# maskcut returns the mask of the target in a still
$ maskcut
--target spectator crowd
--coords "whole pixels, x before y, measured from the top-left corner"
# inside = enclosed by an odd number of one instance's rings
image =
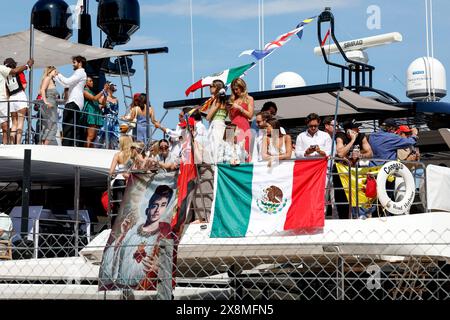
[[[245,81],[239,77],[230,84],[231,96],[226,95],[227,86],[220,80],[214,80],[210,87],[211,97],[206,108],[183,108],[179,114],[179,121],[174,129],[166,128],[156,120],[154,111],[145,94],[135,94],[124,116],[119,118],[119,104],[115,93],[117,89],[113,83],[106,82],[100,92],[95,92],[94,79],[85,73],[86,59],[80,55],[72,58],[73,74],[67,77],[63,75],[53,66],[46,67],[41,80],[38,99],[41,103],[36,104],[37,120],[35,127],[36,143],[54,146],[59,138],[63,146],[96,147],[119,149],[112,162],[110,173],[115,176],[114,185],[123,186],[126,180],[126,169],[176,171],[181,161],[189,161],[185,151],[194,150],[194,162],[208,164],[227,163],[234,165],[249,162],[266,162],[268,166],[276,165],[280,160],[335,157],[352,167],[357,163],[361,165],[376,166],[387,160],[417,161],[421,157],[416,146],[418,131],[405,125],[400,125],[393,119],[381,120],[379,131],[367,135],[359,131],[361,124],[353,120],[342,123],[342,130],[334,117],[327,117],[322,120],[317,113],[310,113],[305,120],[306,129],[293,140],[277,118],[277,105],[271,101],[266,102],[255,115],[255,100],[249,95]],[[21,144],[24,121],[29,109],[25,92],[27,83],[23,73],[33,65],[33,59],[23,66],[18,66],[14,59],[8,57],[0,67],[0,118],[3,144]],[[164,138],[151,144],[148,134],[150,125],[162,131]],[[335,174],[327,181],[335,188],[341,187],[335,165],[330,170]],[[340,203],[346,195],[335,191],[333,200]],[[339,216],[345,217],[344,209],[335,206]],[[203,122],[203,116],[209,124],[208,128]],[[63,88],[62,95],[58,91],[58,86]],[[58,108],[58,104],[64,104],[64,108]]]

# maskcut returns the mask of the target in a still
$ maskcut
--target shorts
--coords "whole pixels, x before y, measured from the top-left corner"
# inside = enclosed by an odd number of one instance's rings
[[[8,121],[8,103],[6,102],[0,102],[0,124],[1,124]],[[2,100],[1,97],[0,100]]]
[[[10,99],[10,112],[16,112],[22,109],[28,108],[27,97],[24,91],[22,91],[10,96],[9,101]],[[14,100],[20,100],[18,101],[12,101]]]

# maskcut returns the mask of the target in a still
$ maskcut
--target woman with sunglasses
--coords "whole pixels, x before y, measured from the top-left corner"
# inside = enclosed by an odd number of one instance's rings
[[[158,166],[164,170],[169,171],[173,171],[178,169],[179,160],[174,154],[169,152],[169,142],[165,139],[161,139],[158,144],[158,148],[159,152],[156,158],[157,164]]]

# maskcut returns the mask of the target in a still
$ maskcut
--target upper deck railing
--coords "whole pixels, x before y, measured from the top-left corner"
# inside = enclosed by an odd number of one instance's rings
[[[139,131],[146,131],[146,125],[132,120],[126,120],[119,116],[119,110],[115,110],[105,107],[102,110],[102,114],[86,112],[81,107],[81,110],[70,110],[64,107],[65,101],[58,98],[57,102],[56,113],[41,100],[5,100],[0,102],[5,104],[6,115],[0,113],[0,123],[6,123],[6,130],[1,133],[7,135],[6,144],[12,144],[11,136],[16,134],[13,130],[10,102],[20,102],[28,105],[25,114],[20,113],[20,116],[25,118],[22,134],[21,144],[44,144],[74,146],[83,147],[89,144],[94,148],[109,149],[117,149],[120,135],[126,132],[130,136],[137,140]],[[86,132],[90,127],[86,120],[87,117],[95,117],[104,125],[95,127],[96,129],[95,139],[92,141],[88,141]],[[66,129],[73,130],[73,134],[65,137],[63,133]],[[72,121],[64,120],[64,114],[68,114],[70,119],[75,119]],[[149,123],[151,135],[155,132],[153,125]],[[51,132],[50,141],[44,142],[49,132]],[[127,126],[127,130],[121,129],[121,126]],[[138,136],[141,139],[143,135]]]

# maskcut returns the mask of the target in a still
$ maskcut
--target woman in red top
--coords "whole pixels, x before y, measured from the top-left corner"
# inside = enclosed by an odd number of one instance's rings
[[[250,149],[250,145],[251,133],[249,122],[252,118],[254,113],[254,101],[252,97],[248,95],[246,82],[240,78],[232,80],[231,87],[232,92],[229,104],[229,115],[231,122],[237,126],[240,131],[237,138],[239,142],[245,139],[245,143],[244,147],[248,154],[251,155]],[[249,156],[249,161],[251,161]]]

